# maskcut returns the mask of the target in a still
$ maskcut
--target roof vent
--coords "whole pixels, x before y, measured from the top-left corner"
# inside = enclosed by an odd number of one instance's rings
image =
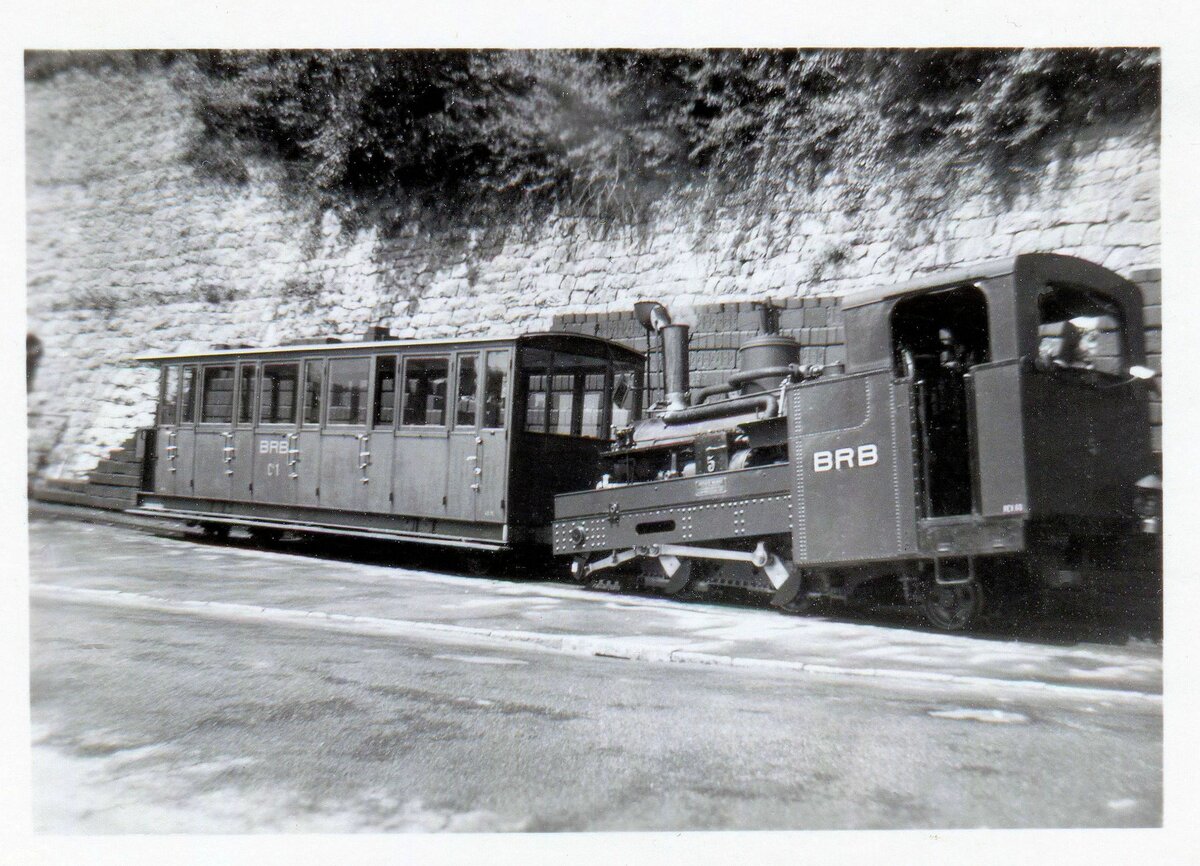
[[[390,329],[382,325],[372,325],[367,328],[363,338],[364,342],[373,342],[384,341],[392,339]]]

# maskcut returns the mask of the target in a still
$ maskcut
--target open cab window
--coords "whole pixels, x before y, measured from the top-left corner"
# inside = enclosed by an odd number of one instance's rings
[[[1066,372],[1086,377],[1107,376],[1126,377],[1129,365],[1124,335],[1125,327],[1123,314],[1118,304],[1101,293],[1076,287],[1049,285],[1039,294],[1038,305],[1039,319],[1036,367],[1045,371]]]

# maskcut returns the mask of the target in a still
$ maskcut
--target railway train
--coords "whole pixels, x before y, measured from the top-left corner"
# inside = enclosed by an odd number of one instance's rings
[[[800,364],[800,344],[778,333],[764,333],[738,348],[738,369],[721,385],[689,387],[688,330],[654,301],[637,303],[637,316],[661,352],[662,398],[651,405],[647,357],[616,342],[564,332],[449,341],[375,341],[142,357],[163,368],[158,423],[145,433],[149,458],[137,512],[186,519],[218,534],[234,524],[262,533],[296,530],[378,537],[495,551],[549,547],[582,583],[634,591],[744,593],[796,612],[819,599],[875,598],[917,607],[937,629],[966,629],[985,611],[1042,590],[1152,590],[1160,575],[1161,483],[1151,446],[1147,400],[1156,373],[1145,366],[1141,295],[1136,286],[1098,265],[1060,255],[1026,254],[844,298],[845,361],[826,366]]]

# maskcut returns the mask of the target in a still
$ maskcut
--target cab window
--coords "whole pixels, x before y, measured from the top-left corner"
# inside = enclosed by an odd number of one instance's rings
[[[1124,377],[1128,367],[1124,335],[1124,320],[1119,304],[1101,293],[1076,287],[1049,285],[1039,294],[1038,303],[1039,320],[1038,333],[1038,364],[1042,369],[1097,373]]]

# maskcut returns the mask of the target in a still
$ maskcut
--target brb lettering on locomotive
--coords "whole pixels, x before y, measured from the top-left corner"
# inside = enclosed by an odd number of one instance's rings
[[[813,452],[813,468],[815,472],[838,471],[843,469],[864,468],[878,464],[878,449],[876,444],[870,443],[860,445],[855,448],[849,447]]]

